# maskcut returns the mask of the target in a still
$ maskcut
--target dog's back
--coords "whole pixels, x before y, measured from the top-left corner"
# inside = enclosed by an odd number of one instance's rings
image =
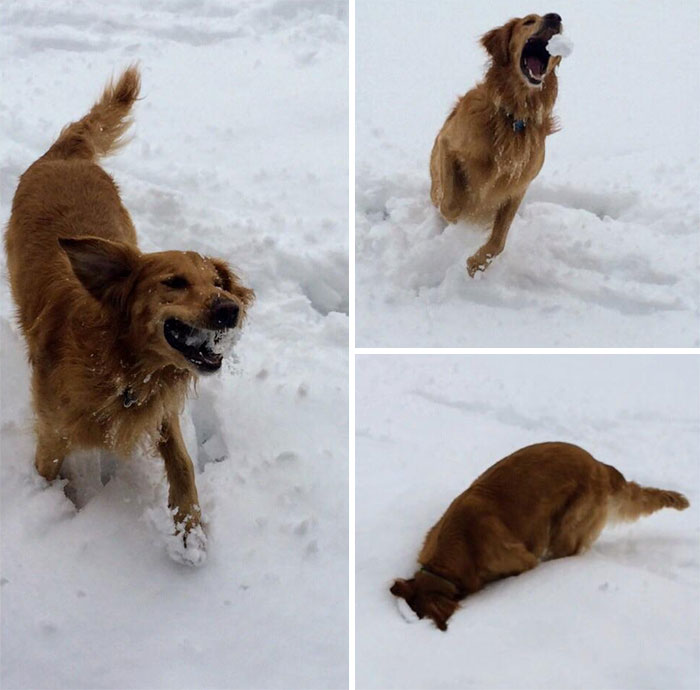
[[[507,528],[508,532],[538,558],[572,555],[588,548],[608,521],[632,521],[664,507],[685,508],[688,500],[675,492],[642,487],[633,482],[627,482],[622,474],[612,466],[600,462],[582,448],[568,443],[551,442],[532,445],[519,450],[490,467],[472,483],[468,489],[455,499],[439,522],[442,542],[445,534],[464,534],[466,530],[480,531],[483,517],[495,518]],[[438,543],[437,535],[427,542]],[[425,548],[419,560],[428,555]]]
[[[66,300],[84,294],[58,242],[59,238],[91,235],[136,245],[136,234],[128,213],[121,203],[117,188],[110,176],[97,163],[99,158],[113,153],[124,143],[123,137],[131,122],[128,117],[131,108],[138,96],[140,85],[139,73],[136,67],[129,67],[116,82],[108,84],[102,96],[85,117],[65,127],[50,149],[22,174],[13,202],[12,211],[5,238],[11,286],[22,328],[32,349],[32,326],[49,305],[56,310]]]

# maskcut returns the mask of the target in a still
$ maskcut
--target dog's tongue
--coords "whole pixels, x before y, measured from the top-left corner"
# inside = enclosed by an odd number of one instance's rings
[[[530,56],[526,58],[526,64],[531,74],[535,77],[541,77],[544,72],[544,64],[538,57],[534,56]]]

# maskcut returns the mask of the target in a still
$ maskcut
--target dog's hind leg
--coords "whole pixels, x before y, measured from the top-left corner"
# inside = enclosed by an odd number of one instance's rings
[[[163,459],[169,484],[169,508],[175,511],[174,519],[177,526],[182,526],[186,533],[200,523],[201,513],[195,481],[193,464],[188,453],[181,434],[179,421],[176,415],[165,419],[161,427],[161,437],[158,443],[158,450]]]
[[[466,181],[464,173],[456,157],[448,149],[442,140],[438,139],[435,145],[434,154],[434,164],[430,167],[435,169],[440,182],[436,182],[434,174],[431,190],[431,197],[446,221],[452,223],[458,220],[462,212],[466,187]]]
[[[494,258],[503,251],[510,227],[524,195],[524,194],[509,200],[499,208],[496,214],[491,234],[487,242],[473,255],[467,259],[467,270],[471,278],[476,272],[485,270]]]
[[[550,541],[546,554],[546,558],[560,558],[574,555],[587,551],[598,537],[605,525],[607,518],[607,500],[605,496],[587,493],[573,501],[563,514],[557,524],[552,525]]]
[[[482,528],[484,532],[484,542],[480,548],[479,559],[485,564],[484,580],[485,582],[522,573],[534,568],[539,562],[539,558],[534,554],[498,519],[493,517],[482,521]]]

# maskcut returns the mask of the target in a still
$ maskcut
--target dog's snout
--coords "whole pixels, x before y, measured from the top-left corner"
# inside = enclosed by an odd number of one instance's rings
[[[236,326],[238,322],[240,310],[237,304],[230,300],[216,300],[212,306],[211,311],[211,319],[216,328],[232,328]]]
[[[553,13],[548,13],[543,18],[546,25],[555,27],[560,25],[562,20],[560,15]]]

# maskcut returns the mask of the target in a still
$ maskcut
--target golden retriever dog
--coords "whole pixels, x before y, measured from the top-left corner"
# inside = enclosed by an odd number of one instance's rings
[[[486,269],[495,256],[503,251],[510,226],[528,187],[543,166],[546,137],[558,129],[552,114],[558,87],[555,69],[562,59],[548,54],[546,47],[551,38],[563,30],[559,14],[550,13],[543,16],[534,14],[514,19],[484,35],[480,41],[490,56],[490,64],[483,81],[459,99],[436,138],[430,160],[431,200],[449,224],[462,218],[492,228],[487,242],[467,260],[467,271],[472,278],[477,271]]]
[[[149,441],[163,458],[169,485],[169,505],[184,545],[183,560],[196,563],[204,559],[206,539],[200,525],[201,516],[192,463],[182,439],[178,417],[195,376],[220,369],[224,353],[239,332],[254,292],[243,286],[224,261],[185,251],[143,253],[138,249],[135,229],[112,178],[97,164],[100,158],[115,152],[131,122],[127,117],[140,89],[140,73],[132,65],[115,83],[109,82],[101,98],[84,118],[65,127],[54,144],[20,177],[5,238],[11,287],[31,366],[33,404],[36,420],[36,469],[48,482],[56,478],[66,455],[75,449],[102,448],[127,457],[141,440]]]
[[[587,550],[599,535],[606,523],[612,521],[633,521],[667,506],[681,511],[690,505],[683,494],[672,491],[642,487],[626,480],[618,470],[594,459],[588,452],[572,444],[552,442],[533,445],[517,451],[490,467],[453,501],[444,514],[428,533],[418,559],[421,567],[410,580],[397,579],[391,587],[391,593],[404,599],[419,618],[429,617],[440,630],[446,631],[448,620],[463,599],[492,581],[531,570],[542,560],[571,556]]]

